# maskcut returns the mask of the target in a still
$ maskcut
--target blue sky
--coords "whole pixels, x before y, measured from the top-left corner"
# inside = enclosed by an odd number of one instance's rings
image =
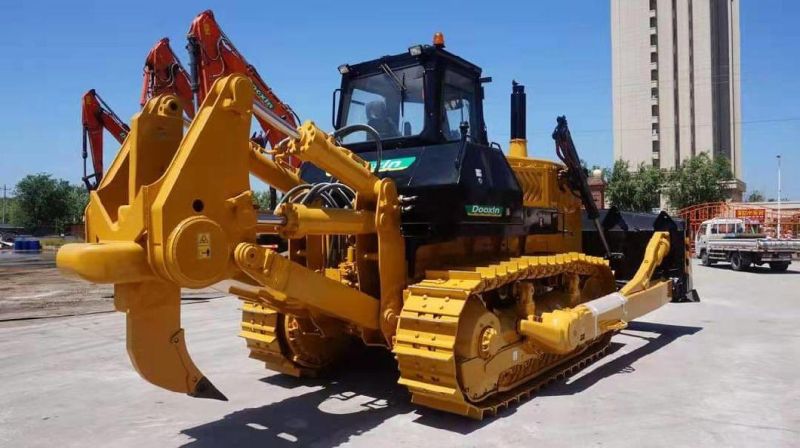
[[[495,81],[487,86],[485,109],[490,138],[507,146],[510,84],[513,78],[526,85],[528,96],[528,136],[533,156],[554,158],[550,135],[557,114],[567,114],[581,156],[591,164],[612,165],[612,136],[609,1],[601,0],[492,2],[436,1],[337,1],[275,2],[200,2],[143,0],[135,2],[26,1],[5,3],[0,14],[0,83],[3,87],[0,114],[0,183],[14,184],[27,173],[48,172],[78,184],[82,172],[80,110],[81,94],[93,87],[126,122],[138,109],[142,64],[147,51],[158,38],[168,36],[176,52],[186,65],[185,34],[195,14],[211,7],[223,29],[276,92],[305,119],[312,119],[329,128],[331,91],[339,84],[338,65],[401,52],[414,43],[428,43],[433,31],[444,31],[448,49],[479,65]],[[800,109],[800,85],[797,81],[800,70],[800,2],[789,0],[741,0],[744,177],[749,189],[763,190],[769,198],[777,195],[775,154],[783,153],[784,196],[800,200]],[[119,145],[107,135],[106,165],[110,162]]]

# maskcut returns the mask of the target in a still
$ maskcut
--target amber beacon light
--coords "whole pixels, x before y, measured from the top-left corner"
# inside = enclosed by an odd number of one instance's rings
[[[442,32],[436,32],[433,37],[433,45],[438,48],[444,48],[445,46],[445,41],[444,36]]]

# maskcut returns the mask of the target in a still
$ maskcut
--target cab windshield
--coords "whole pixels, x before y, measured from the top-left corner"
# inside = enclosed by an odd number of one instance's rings
[[[424,70],[421,66],[393,69],[384,64],[381,72],[354,79],[343,93],[343,107],[342,112],[345,119],[343,125],[365,124],[375,129],[382,140],[419,135],[423,131],[425,114],[424,107],[424,90],[423,86]],[[357,132],[344,137],[343,142],[347,144],[373,140],[373,137],[364,132]]]

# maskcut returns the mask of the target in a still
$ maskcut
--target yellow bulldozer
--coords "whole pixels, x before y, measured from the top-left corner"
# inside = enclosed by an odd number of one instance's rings
[[[508,155],[488,139],[482,108],[484,78],[479,67],[444,49],[443,39],[438,35],[433,45],[415,45],[400,54],[338,68],[343,80],[334,99],[334,131],[327,133],[309,120],[296,129],[254,101],[253,85],[245,76],[233,75],[217,80],[185,132],[179,99],[168,94],[151,99],[132,120],[131,131],[86,209],[86,243],[65,245],[57,254],[57,264],[64,273],[97,283],[114,283],[114,307],[127,315],[127,348],[132,364],[145,380],[166,389],[196,397],[226,399],[195,365],[187,351],[180,321],[180,289],[223,285],[242,301],[241,333],[252,355],[271,369],[292,376],[312,376],[336,364],[355,341],[394,352],[401,384],[410,390],[413,403],[479,419],[534,393],[545,382],[577,371],[604,353],[612,335],[633,320],[669,302],[679,282],[685,291],[689,277],[680,231],[650,231],[648,239],[634,243],[637,255],[630,278],[615,278],[614,264],[625,256],[611,251],[588,190],[565,120],[560,117],[554,137],[562,163],[527,157],[524,86],[514,84],[512,96],[512,137]],[[290,136],[266,153],[249,139],[253,114]],[[255,208],[250,174],[284,192],[274,211]],[[599,255],[589,255],[583,229],[582,204],[600,237]],[[285,162],[290,157],[304,161],[297,171]],[[280,242],[279,246],[264,244],[264,237]]]

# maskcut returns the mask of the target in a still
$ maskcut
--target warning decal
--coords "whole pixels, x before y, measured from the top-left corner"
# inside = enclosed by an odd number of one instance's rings
[[[197,233],[197,258],[199,259],[210,258],[210,252],[211,254],[210,246],[210,233]]]

